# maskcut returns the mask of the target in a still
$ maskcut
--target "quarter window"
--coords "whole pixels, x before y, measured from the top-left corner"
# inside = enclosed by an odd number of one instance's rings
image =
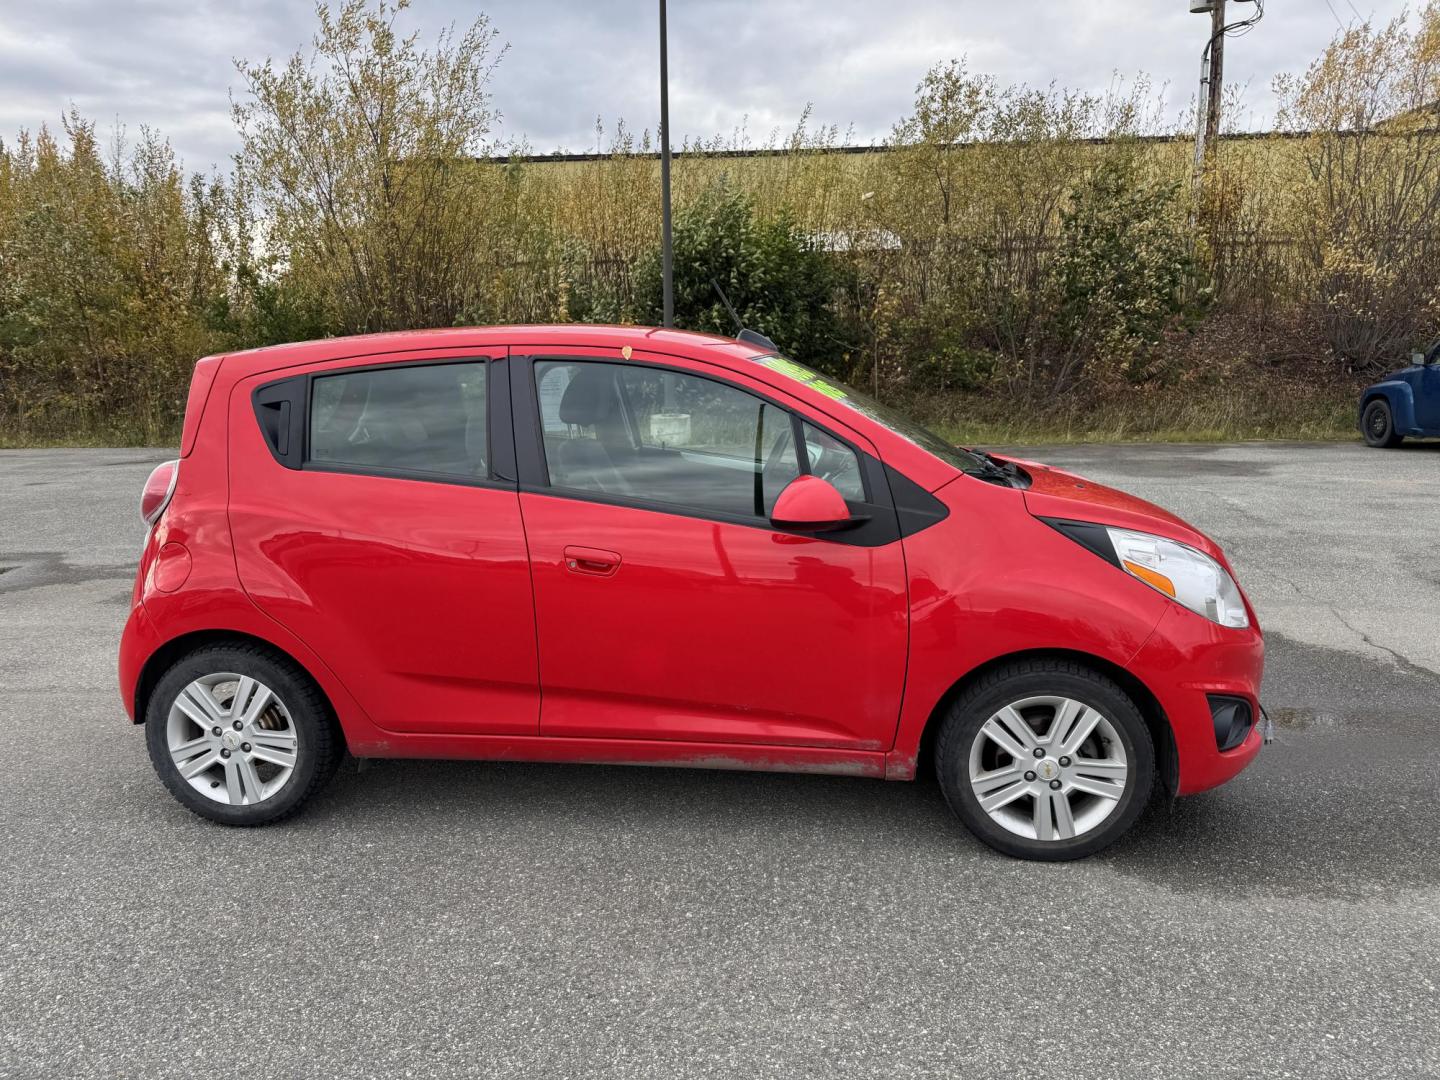
[[[812,463],[819,462],[844,483],[836,483],[846,498],[865,499],[855,452],[818,429],[805,425],[805,453],[797,456],[791,413],[741,389],[707,378],[646,367],[598,362],[538,361],[534,367],[547,464],[552,485],[739,516],[767,517],[783,487],[806,470],[823,474]]]
[[[806,422],[803,426],[803,434],[810,472],[830,482],[848,502],[865,502],[864,486],[858,459],[854,451],[833,437]]]
[[[410,365],[316,376],[311,389],[309,458],[318,464],[431,474],[474,480],[489,477],[488,451],[486,363],[476,361],[431,365]]]

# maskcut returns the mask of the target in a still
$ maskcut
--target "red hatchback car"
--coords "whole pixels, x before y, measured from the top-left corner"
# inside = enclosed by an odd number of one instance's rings
[[[1066,860],[1096,851],[1130,828],[1158,783],[1174,796],[1202,791],[1232,778],[1258,753],[1262,634],[1218,546],[1159,507],[1058,470],[957,448],[853,390],[751,343],[675,331],[595,326],[523,327],[405,333],[313,342],[201,359],[191,383],[179,458],[154,470],[141,499],[148,532],[119,656],[120,691],[166,787],[190,810],[228,825],[259,825],[291,815],[332,775],[342,755],[597,762],[834,773],[905,781],[931,759],[948,805],[981,840],[1012,856]]]

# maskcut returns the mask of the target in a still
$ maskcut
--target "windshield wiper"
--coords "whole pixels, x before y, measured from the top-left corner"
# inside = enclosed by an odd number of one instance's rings
[[[989,482],[1016,488],[1025,488],[1029,486],[1030,479],[1027,473],[1012,462],[1005,461],[983,451],[966,448],[975,457],[981,467],[963,470],[967,474]]]

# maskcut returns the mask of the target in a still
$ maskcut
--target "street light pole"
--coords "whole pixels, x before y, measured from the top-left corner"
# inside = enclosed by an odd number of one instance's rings
[[[660,64],[660,119],[662,230],[662,289],[663,327],[673,327],[674,311],[670,168],[671,164],[668,98],[668,64],[666,0],[659,0]]]

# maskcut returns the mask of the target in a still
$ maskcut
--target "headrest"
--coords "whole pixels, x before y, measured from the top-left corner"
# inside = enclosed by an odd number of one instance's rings
[[[372,379],[360,423],[386,432],[379,437],[401,444],[417,445],[438,438],[461,439],[466,418],[455,373],[440,367],[407,372],[408,378],[385,379],[380,372]]]
[[[564,423],[585,426],[594,425],[606,420],[616,409],[617,401],[614,372],[602,365],[586,365],[580,367],[566,387],[561,399],[558,418]]]

